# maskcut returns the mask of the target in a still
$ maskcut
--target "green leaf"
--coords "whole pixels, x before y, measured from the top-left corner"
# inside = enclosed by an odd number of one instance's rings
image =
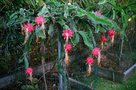
[[[75,23],[73,19],[70,20],[71,25],[71,29],[72,28],[74,32],[77,32],[77,28]]]
[[[24,66],[26,70],[29,66],[29,63],[27,57],[27,53],[24,53],[23,57],[24,55]]]
[[[98,2],[99,5],[104,4],[108,1],[106,0],[99,0],[99,4]]]
[[[92,20],[92,22],[97,24],[110,25],[108,26],[112,27],[112,23],[111,20],[110,20],[107,18],[101,15],[96,15],[95,13],[89,12],[88,14],[87,12],[88,19]]]
[[[82,9],[78,9],[77,12],[77,16],[81,17],[86,15],[86,11]]]
[[[57,21],[63,28],[64,29],[69,29],[69,26],[64,23],[66,22],[62,19],[58,19]]]
[[[64,9],[64,16],[66,19],[69,14],[68,7],[69,6],[65,4]]]
[[[100,26],[98,24],[95,28],[95,33],[98,33],[100,30]]]
[[[36,7],[36,3],[35,0],[30,0],[30,3],[28,4],[30,4],[35,8]]]
[[[123,9],[121,13],[122,18],[123,30],[125,30],[128,25],[128,15],[126,14],[125,13]]]
[[[71,40],[74,46],[78,44],[80,37],[79,39],[79,34],[77,33],[75,33],[75,35]]]
[[[51,24],[49,26],[48,34],[51,35],[54,30],[54,26],[55,25]]]
[[[81,35],[85,44],[85,45],[89,47],[89,49],[92,49],[93,48],[93,44],[91,42],[88,34],[86,33],[88,32],[81,31],[77,32]]]
[[[93,30],[89,29],[90,37],[92,38],[92,42],[94,47],[96,46],[96,42],[92,31]]]
[[[30,47],[34,34],[33,32],[29,37],[29,38],[26,43],[25,47],[25,51],[29,51]]]
[[[42,30],[40,29],[42,28],[37,27],[35,31],[36,32],[36,36],[42,38],[42,39],[46,39],[46,36],[44,31]]]
[[[120,30],[120,37],[123,41],[124,38],[127,38],[126,34],[123,29],[121,32]]]
[[[100,24],[110,26],[108,27],[113,28],[114,26],[114,30],[115,28],[118,32],[120,30],[119,26],[114,22],[106,17],[102,15],[98,15],[93,12],[87,12],[84,10],[80,8],[79,7],[77,14],[77,16],[81,17],[85,16],[83,17],[87,16],[87,20],[88,18],[92,23],[96,24]]]
[[[47,7],[45,6],[47,5],[44,5],[40,12],[38,13],[38,17],[39,15],[43,16],[49,12]]]
[[[65,21],[63,19],[59,18],[57,21],[61,26],[65,26]]]
[[[16,19],[17,17],[18,12],[14,12],[14,13],[10,15],[10,19]]]

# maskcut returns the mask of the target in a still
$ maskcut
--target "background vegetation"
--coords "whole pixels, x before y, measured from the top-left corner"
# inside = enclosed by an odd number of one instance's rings
[[[25,55],[24,57],[25,50],[28,46],[30,52],[27,56],[31,66],[37,65],[40,60],[41,62],[41,56],[39,52],[41,38],[37,43],[35,35],[32,40],[30,38],[31,44],[31,50],[29,45],[24,46],[22,45],[24,38],[21,29],[20,25],[24,22],[29,22],[34,24],[34,18],[38,15],[42,15],[46,18],[47,22],[45,25],[47,33],[46,34],[46,44],[45,42],[46,50],[46,54],[45,58],[46,62],[57,59],[57,30],[63,31],[63,29],[72,28],[74,32],[77,32],[71,40],[71,42],[74,46],[74,51],[82,50],[83,47],[88,48],[90,51],[94,47],[99,45],[99,40],[100,36],[107,32],[108,28],[113,28],[117,31],[115,43],[110,52],[113,53],[119,66],[122,65],[119,63],[123,60],[127,61],[131,59],[135,62],[136,60],[136,36],[135,38],[136,32],[136,0],[1,0],[0,3],[0,59],[0,75],[7,74],[11,73],[24,68]],[[102,11],[102,16],[95,16],[94,13],[96,11]],[[43,35],[35,33],[36,36],[42,37]],[[103,85],[102,81],[99,85]],[[121,85],[122,88],[127,88],[125,87]],[[68,5],[68,3],[71,4],[72,5]],[[63,44],[65,42],[62,40]],[[75,54],[74,52],[71,53]],[[103,81],[106,82],[108,81]],[[111,85],[106,85],[109,86]]]

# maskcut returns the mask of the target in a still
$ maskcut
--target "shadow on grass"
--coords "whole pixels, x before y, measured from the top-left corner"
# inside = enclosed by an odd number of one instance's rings
[[[114,82],[101,78],[98,79],[98,83],[96,89],[97,90],[136,90],[136,70],[135,73],[127,80],[122,84]]]

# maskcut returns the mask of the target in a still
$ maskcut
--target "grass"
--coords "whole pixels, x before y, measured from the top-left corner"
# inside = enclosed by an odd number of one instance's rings
[[[80,81],[87,84],[91,86],[92,84],[94,86],[95,90],[136,90],[136,70],[135,73],[124,82],[123,84],[114,82],[109,80],[107,80],[103,78],[98,77],[98,78],[97,80],[95,76],[87,77],[82,78],[82,80],[80,77]]]
[[[122,84],[113,82],[102,78],[98,78],[100,79],[97,81],[99,81],[97,86],[96,89],[97,90],[136,90],[136,72],[129,78],[127,78],[129,79]]]

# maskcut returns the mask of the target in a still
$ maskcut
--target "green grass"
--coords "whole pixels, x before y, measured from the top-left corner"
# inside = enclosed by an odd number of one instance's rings
[[[113,82],[102,78],[99,78],[97,83],[98,83],[96,87],[96,90],[136,90],[136,71],[131,77],[122,84]]]
[[[117,83],[107,80],[106,80],[102,78],[100,78],[98,84],[96,88],[96,90],[125,90],[125,85]]]
[[[96,90],[136,90],[136,72],[124,82],[122,83],[124,84],[119,83],[104,79],[104,78],[97,77],[92,75],[93,76],[88,77],[80,78],[80,81],[84,83],[94,87],[95,89]]]

